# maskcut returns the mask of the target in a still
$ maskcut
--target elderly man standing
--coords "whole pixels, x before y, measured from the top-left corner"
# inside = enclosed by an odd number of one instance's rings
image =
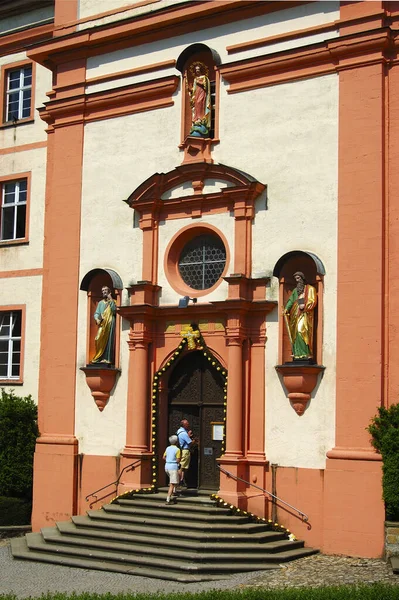
[[[180,485],[186,487],[185,478],[185,473],[188,469],[190,464],[190,457],[191,459],[190,449],[193,442],[192,438],[189,435],[190,426],[187,419],[183,419],[180,424],[181,426],[177,432],[178,441],[180,448],[181,452],[180,471]]]

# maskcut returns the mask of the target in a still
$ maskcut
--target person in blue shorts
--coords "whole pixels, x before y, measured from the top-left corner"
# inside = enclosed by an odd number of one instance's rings
[[[177,501],[173,498],[173,494],[175,491],[175,486],[179,484],[180,478],[180,473],[179,468],[181,457],[180,449],[176,446],[178,439],[177,435],[173,435],[169,437],[169,445],[165,451],[163,457],[165,461],[165,470],[169,478],[169,486],[167,494],[166,503],[170,504]]]

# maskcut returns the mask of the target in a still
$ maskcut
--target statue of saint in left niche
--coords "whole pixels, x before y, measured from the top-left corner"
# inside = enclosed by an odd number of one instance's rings
[[[114,365],[115,359],[116,304],[109,287],[103,285],[102,290],[102,299],[98,303],[96,310],[94,314],[94,318],[98,326],[98,331],[95,340],[95,356],[92,358],[91,363],[104,363]]]

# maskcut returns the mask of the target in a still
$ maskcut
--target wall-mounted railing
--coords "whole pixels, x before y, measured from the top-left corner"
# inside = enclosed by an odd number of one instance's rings
[[[114,482],[110,483],[87,495],[85,499],[89,503],[89,498],[93,498],[89,504],[90,509],[98,502],[108,497],[112,492],[112,490],[99,498],[97,495],[101,492],[112,486],[115,486],[115,495],[117,492],[118,486],[123,473],[127,472],[132,471],[136,468],[136,465],[141,464],[141,460],[138,460],[126,466],[122,469],[118,477]]]
[[[244,479],[239,477],[228,471],[219,465],[217,465],[220,471],[236,480],[244,483],[259,490],[263,493],[267,495],[272,498],[272,502],[276,504],[281,504],[289,508],[297,513],[303,522],[307,524],[307,527],[310,531],[311,527],[308,521],[309,521],[308,515],[301,511],[297,508],[265,489],[259,486]]]

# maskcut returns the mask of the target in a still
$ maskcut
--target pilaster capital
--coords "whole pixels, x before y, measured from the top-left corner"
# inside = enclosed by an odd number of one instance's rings
[[[156,216],[155,215],[153,211],[145,211],[141,216],[139,220],[139,225],[141,230],[146,231],[151,231],[155,229],[157,222]]]
[[[246,331],[243,326],[239,325],[234,325],[236,326],[231,326],[226,328],[226,332],[225,337],[227,346],[242,346],[243,342],[246,338]]]
[[[149,339],[133,339],[129,336],[127,343],[130,351],[133,351],[137,349],[147,350],[149,344],[151,340]]]
[[[244,199],[239,199],[235,201],[233,209],[234,215],[235,220],[253,220],[255,214],[254,207],[253,203],[247,203],[247,201],[244,197]]]
[[[151,324],[145,320],[138,320],[133,323],[129,333],[128,345],[130,350],[141,349],[147,349],[149,344],[152,340]]]
[[[243,343],[243,337],[241,337],[237,335],[237,336],[232,337],[227,336],[226,339],[226,343],[228,347],[240,346],[241,347]]]
[[[265,323],[262,323],[262,324],[259,329],[251,329],[249,332],[250,343],[252,347],[263,347],[264,349],[267,340]]]

